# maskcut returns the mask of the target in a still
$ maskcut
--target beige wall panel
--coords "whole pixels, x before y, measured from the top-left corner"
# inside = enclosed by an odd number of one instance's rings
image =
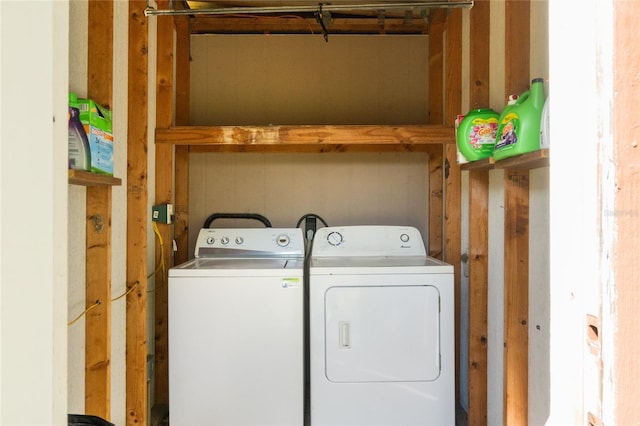
[[[424,36],[331,36],[328,44],[319,36],[248,35],[244,36],[218,35],[192,35],[191,52],[191,125],[333,124],[426,124],[428,112],[428,38]]]
[[[428,155],[423,153],[383,153],[288,154],[198,153],[191,155],[190,180],[190,241],[194,241],[206,218],[213,213],[258,213],[267,217],[274,227],[294,227],[300,217],[307,213],[317,213],[331,225],[381,224],[416,226],[423,234],[423,239],[428,239]],[[213,227],[263,226],[257,222],[218,220],[213,223]],[[193,247],[189,247],[189,255],[193,257]]]

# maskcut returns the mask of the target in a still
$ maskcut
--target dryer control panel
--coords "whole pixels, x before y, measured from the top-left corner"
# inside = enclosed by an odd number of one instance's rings
[[[195,248],[195,257],[288,257],[304,257],[304,242],[301,228],[202,228],[199,233]]]
[[[326,227],[319,229],[314,237],[313,248],[312,252],[314,257],[353,256],[426,256],[426,251],[420,231],[414,227],[404,226],[364,225],[360,226]]]

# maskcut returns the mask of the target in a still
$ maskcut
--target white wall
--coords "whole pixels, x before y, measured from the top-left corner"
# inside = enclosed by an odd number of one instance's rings
[[[606,258],[600,258],[607,250],[600,244],[606,230],[601,225],[612,218],[606,217],[607,203],[614,190],[615,169],[603,148],[612,149],[610,122],[611,118],[612,80],[612,1],[573,1],[551,1],[549,13],[550,41],[550,72],[553,91],[551,99],[552,118],[551,122],[550,215],[551,219],[550,264],[550,319],[552,332],[550,336],[550,425],[587,424],[586,412],[591,411],[597,415],[601,410],[612,410],[607,389],[611,382],[600,383],[598,379],[597,366],[586,362],[588,349],[586,345],[586,314],[598,315],[601,308],[601,279],[611,271],[601,268],[600,262],[607,262]],[[568,111],[576,108],[579,126],[567,126],[563,119]],[[603,424],[616,424],[612,418],[602,417]],[[570,15],[572,21],[582,24],[568,26],[566,18]],[[602,334],[604,340],[609,339],[614,333]],[[605,180],[609,189],[603,191]],[[611,370],[604,364],[604,372]]]
[[[68,37],[67,32],[68,2],[17,2],[1,1],[0,6],[0,92],[2,96],[0,107],[0,386],[0,424],[13,425],[27,424],[40,425],[66,424],[67,405],[66,400],[66,343],[67,272],[66,259],[67,233],[66,217],[67,209],[67,121]]]

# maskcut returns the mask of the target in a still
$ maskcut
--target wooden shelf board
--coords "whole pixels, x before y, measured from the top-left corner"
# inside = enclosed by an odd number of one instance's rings
[[[201,147],[235,151],[273,151],[328,152],[350,151],[357,147],[365,146],[369,149],[405,151],[419,151],[418,146],[455,143],[454,128],[438,125],[300,125],[298,126],[178,126],[167,129],[156,129],[156,144],[166,143],[176,145],[187,145],[192,148]]]
[[[69,180],[69,184],[79,185],[86,186],[117,186],[121,185],[121,179],[116,177],[97,174],[85,171],[69,169],[68,172]]]
[[[549,166],[549,149],[542,149],[533,152],[527,153],[497,161],[492,157],[487,158],[459,165],[462,170],[466,171],[475,170],[506,169],[512,169],[527,170]]]
[[[494,168],[495,160],[491,157],[486,158],[466,163],[460,165],[461,170],[467,171],[474,170],[489,170]]]
[[[498,169],[514,169],[527,170],[549,166],[549,149],[543,149],[519,155],[502,160],[496,161],[494,167]]]

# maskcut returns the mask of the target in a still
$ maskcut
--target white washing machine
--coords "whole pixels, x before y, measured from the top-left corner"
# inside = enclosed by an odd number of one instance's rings
[[[389,226],[346,226],[320,228],[314,238],[309,269],[310,353],[310,410],[312,426],[381,425],[394,426],[455,425],[454,291],[452,266],[427,256],[421,235],[416,228]]]
[[[196,245],[196,258],[169,270],[168,307],[169,333],[169,421],[172,426],[217,425],[231,426],[302,425],[304,420],[303,283],[304,243],[301,229],[256,228],[252,229],[201,229]]]

